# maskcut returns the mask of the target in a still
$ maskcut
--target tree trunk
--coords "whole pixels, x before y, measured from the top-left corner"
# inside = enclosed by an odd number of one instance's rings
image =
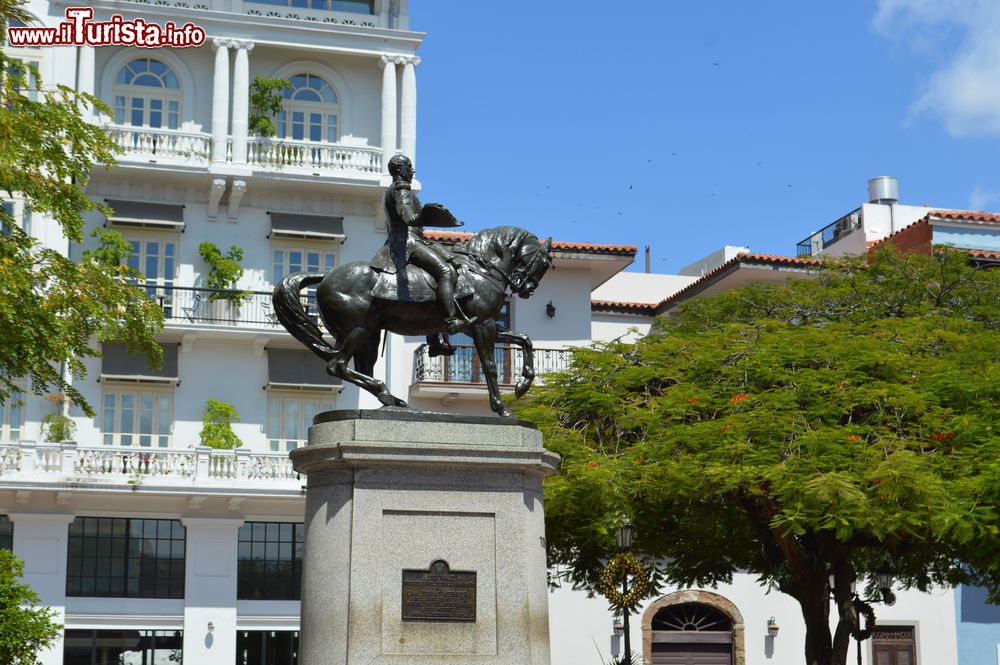
[[[802,586],[797,598],[799,602],[806,628],[805,649],[805,659],[806,665],[844,665],[833,662],[833,642],[830,630],[829,619],[829,600],[827,590],[827,584],[825,580],[810,580],[810,584]]]

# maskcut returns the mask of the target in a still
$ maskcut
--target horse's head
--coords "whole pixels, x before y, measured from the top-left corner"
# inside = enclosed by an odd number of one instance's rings
[[[531,296],[545,273],[552,264],[551,250],[552,242],[550,237],[543,244],[534,235],[527,235],[516,250],[513,270],[510,277],[510,283],[511,291],[522,298],[527,298]]]

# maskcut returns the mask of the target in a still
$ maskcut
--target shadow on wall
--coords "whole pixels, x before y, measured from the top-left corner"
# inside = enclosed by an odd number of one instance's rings
[[[1000,606],[988,604],[986,588],[966,586],[962,585],[961,593],[960,621],[969,623],[1000,624]]]

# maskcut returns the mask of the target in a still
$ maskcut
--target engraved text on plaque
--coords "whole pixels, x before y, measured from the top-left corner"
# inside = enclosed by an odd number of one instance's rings
[[[446,561],[438,560],[433,562],[428,570],[402,570],[402,621],[461,622],[476,622],[476,571],[451,571]]]

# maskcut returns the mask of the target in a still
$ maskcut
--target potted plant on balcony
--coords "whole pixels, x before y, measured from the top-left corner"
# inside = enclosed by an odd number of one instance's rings
[[[75,421],[63,413],[63,408],[66,403],[73,404],[64,393],[51,393],[42,398],[56,405],[58,410],[41,418],[41,436],[46,442],[55,443],[73,440],[76,429]]]
[[[274,137],[278,131],[272,117],[282,111],[281,103],[282,99],[281,91],[291,89],[293,85],[285,78],[267,78],[255,76],[250,86],[248,128],[251,133],[266,138]]]
[[[200,445],[219,450],[229,450],[242,446],[242,442],[232,429],[231,423],[240,419],[239,412],[230,403],[209,398],[206,403],[206,411],[203,422],[203,427],[200,433]]]
[[[243,257],[243,250],[235,245],[231,246],[226,254],[214,243],[206,241],[199,244],[199,254],[210,267],[206,282],[207,287],[212,290],[209,296],[214,319],[235,322],[239,317],[239,307],[251,293],[234,288],[245,272],[241,264]]]

